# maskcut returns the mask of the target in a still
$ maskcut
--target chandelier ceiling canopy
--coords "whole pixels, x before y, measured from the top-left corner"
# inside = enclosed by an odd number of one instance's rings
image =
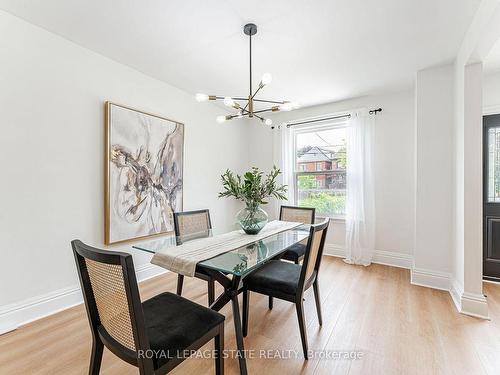
[[[256,97],[260,90],[273,81],[270,73],[264,73],[255,91],[253,91],[252,76],[252,36],[257,33],[257,25],[250,23],[244,26],[243,30],[245,35],[249,36],[249,94],[247,98],[243,96],[239,97],[222,96],[201,94],[201,93],[196,94],[196,99],[199,103],[211,100],[222,100],[225,106],[235,109],[235,114],[217,116],[216,121],[220,123],[237,118],[256,118],[268,126],[272,126],[272,120],[265,116],[269,113],[281,111],[289,111],[300,107],[297,103],[284,100],[280,101],[276,100],[258,99]],[[254,103],[260,103],[269,104],[269,108],[254,110]]]

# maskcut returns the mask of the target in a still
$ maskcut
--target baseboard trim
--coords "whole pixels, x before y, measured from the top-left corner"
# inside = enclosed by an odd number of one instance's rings
[[[484,295],[465,292],[463,290],[463,286],[455,279],[451,280],[450,294],[452,299],[458,311],[463,314],[474,317],[483,319],[490,320],[488,309],[488,305],[486,297]]]
[[[449,290],[452,299],[458,311],[461,312],[462,308],[461,297],[463,293],[463,287],[456,279],[452,279],[454,280],[451,280],[450,291]]]
[[[451,283],[451,274],[447,273],[417,268],[413,267],[411,270],[411,284],[421,286],[442,290],[450,291]]]
[[[3,329],[0,333],[1,334],[14,330],[21,326],[77,305],[83,303],[82,295],[79,287],[74,286],[66,288],[60,289],[43,295],[27,299],[20,302],[8,305],[4,307],[0,310],[0,325]]]
[[[490,320],[488,309],[488,305],[487,300],[485,296],[481,294],[470,293],[464,292],[461,298],[461,313],[478,318]]]
[[[137,267],[136,272],[138,282],[142,282],[165,273],[168,272],[167,270],[158,266],[148,263]]]
[[[83,303],[83,298],[79,286],[73,286],[54,291],[43,295],[31,298],[12,304],[4,306],[0,308],[0,335],[14,330],[21,326],[64,310]],[[166,270],[151,264],[145,264],[136,268],[137,281],[141,282],[167,272]]]
[[[6,321],[1,323],[0,324],[0,336],[6,333],[16,330],[18,327],[14,322]]]
[[[408,269],[412,269],[411,268],[413,261],[413,257],[410,255],[397,252],[391,252],[387,251],[375,250],[374,255],[372,262],[378,264]],[[337,245],[331,244],[325,244],[324,253],[326,255],[340,257],[344,258],[346,256],[346,252],[345,247]]]

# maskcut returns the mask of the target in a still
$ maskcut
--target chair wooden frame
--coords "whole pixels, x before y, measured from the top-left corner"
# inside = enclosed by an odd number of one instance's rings
[[[78,240],[71,241],[74,254],[88,318],[92,334],[92,348],[89,371],[89,375],[97,375],[100,371],[104,345],[117,356],[128,363],[138,367],[141,375],[165,374],[169,372],[186,359],[181,357],[173,358],[160,368],[154,369],[153,359],[138,355],[140,351],[145,352],[151,348],[147,335],[142,307],[132,257],[129,253],[100,250],[87,245]],[[135,346],[135,351],[128,348],[116,340],[109,334],[101,323],[96,302],[85,259],[91,260],[100,263],[120,266],[123,273],[124,285],[128,306]],[[186,350],[197,350],[211,340],[215,339],[216,363],[216,375],[224,375],[224,361],[223,357],[224,343],[224,321],[190,345]]]
[[[326,237],[330,219],[326,219],[324,222],[311,226],[305,254],[296,294],[294,295],[285,294],[276,290],[269,293],[272,287],[264,291],[257,288],[248,289],[244,284],[243,291],[243,336],[246,337],[248,332],[249,310],[249,300],[251,291],[288,301],[295,304],[299,326],[304,356],[307,361],[308,357],[308,346],[306,328],[306,324],[304,314],[303,298],[304,292],[312,286],[313,288],[319,325],[322,325],[322,316],[318,277]],[[306,279],[309,262],[311,261],[311,250],[315,235],[318,231],[322,231],[319,247],[312,274]]]
[[[204,209],[200,210],[189,211],[179,212],[175,212],[173,216],[174,220],[174,226],[175,234],[177,237],[181,236],[179,225],[179,217],[188,215],[192,215],[206,213],[208,221],[208,230],[212,229],[210,214],[208,209]],[[208,304],[209,306],[213,304],[215,299],[215,281],[212,277],[205,273],[201,272],[197,272],[195,275],[196,277],[201,279],[207,281],[208,295]],[[178,274],[177,289],[177,293],[180,297],[182,294],[183,285],[184,279],[184,275]]]

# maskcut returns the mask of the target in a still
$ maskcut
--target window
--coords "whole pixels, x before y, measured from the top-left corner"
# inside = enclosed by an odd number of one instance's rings
[[[298,206],[316,208],[316,216],[321,217],[341,217],[345,215],[346,188],[346,166],[347,162],[346,147],[346,121],[341,121],[327,126],[303,128],[294,131],[294,149],[295,165],[294,169],[295,181],[295,201]]]
[[[487,176],[488,185],[487,190],[488,202],[494,202],[496,203],[500,202],[500,127],[493,127],[488,129],[488,178]]]

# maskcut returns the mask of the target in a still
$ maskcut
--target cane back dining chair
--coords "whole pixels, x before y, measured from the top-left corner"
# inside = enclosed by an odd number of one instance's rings
[[[249,314],[249,306],[250,292],[255,292],[294,303],[296,308],[304,356],[308,360],[308,346],[304,313],[303,298],[304,292],[312,286],[313,288],[319,325],[322,325],[321,301],[320,301],[318,277],[329,221],[327,218],[324,222],[311,226],[304,256],[304,260],[302,265],[276,260],[272,260],[246,277],[243,281],[243,336],[246,336],[248,332]]]
[[[209,232],[212,228],[209,210],[207,209],[200,210],[180,212],[174,213],[174,226],[176,238],[189,237],[190,239],[208,237],[210,232]],[[203,272],[197,272],[196,277],[207,281],[208,285],[208,304],[209,306],[215,301],[215,280],[207,274]],[[183,284],[184,280],[184,275],[179,274],[177,284],[177,295],[182,295]]]
[[[223,356],[224,340],[224,316],[208,308],[204,307],[172,293],[163,293],[141,303],[135,273],[132,256],[125,253],[101,250],[88,246],[78,240],[73,240],[72,247],[76,262],[88,318],[92,334],[92,348],[89,371],[90,375],[99,375],[104,346],[121,359],[137,367],[140,374],[166,374],[186,359],[184,353],[199,349],[209,341],[215,339],[216,374],[223,374],[224,370]]]
[[[315,220],[315,208],[311,208],[291,206],[281,206],[279,219],[285,221],[295,222],[299,222],[305,224],[314,224]],[[303,241],[292,246],[283,254],[282,259],[292,261],[297,264],[303,259],[305,252],[306,245],[306,241]]]

